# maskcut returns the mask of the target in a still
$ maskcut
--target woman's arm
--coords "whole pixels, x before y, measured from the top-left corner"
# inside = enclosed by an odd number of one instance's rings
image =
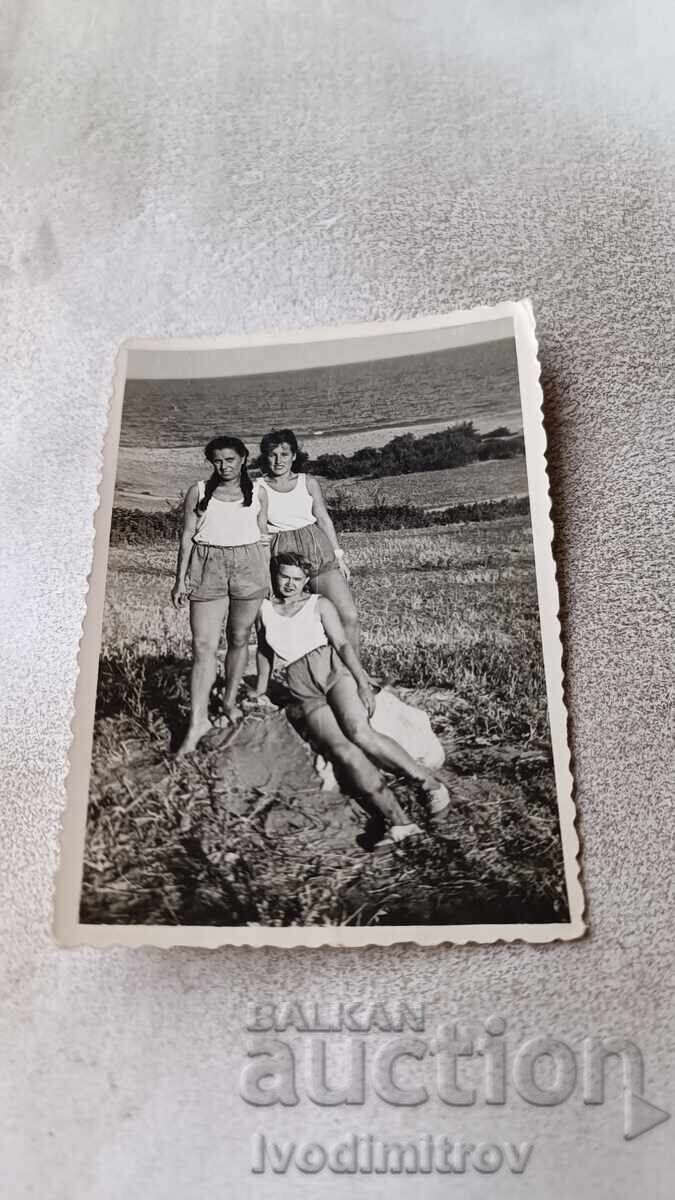
[[[261,535],[261,541],[266,544],[269,544],[270,538],[268,528],[268,498],[266,490],[258,485],[259,508],[257,520]]]
[[[318,605],[322,623],[329,642],[334,648],[356,681],[359,695],[369,717],[373,715],[375,708],[375,696],[373,692],[367,675],[356,652],[347,639],[340,617],[332,601],[324,597],[319,597]]]
[[[318,526],[327,536],[334,550],[342,575],[348,580],[350,576],[350,572],[344,558],[344,552],[340,547],[334,525],[326,507],[320,485],[314,477],[307,475],[306,480],[307,489],[312,499],[312,508]]]
[[[263,623],[259,614],[256,620],[257,650],[256,655],[257,676],[254,694],[258,697],[266,695],[270,677],[274,663],[274,653],[266,640]]]
[[[174,607],[179,608],[184,604],[187,598],[186,584],[185,583],[190,554],[197,523],[196,507],[198,499],[198,485],[194,484],[187,492],[183,507],[183,526],[180,539],[175,583],[171,594]]]

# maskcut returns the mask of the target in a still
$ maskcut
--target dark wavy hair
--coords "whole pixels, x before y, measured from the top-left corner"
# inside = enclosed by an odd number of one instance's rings
[[[253,484],[248,474],[247,465],[248,451],[244,443],[236,436],[223,435],[211,439],[205,447],[204,452],[206,459],[212,463],[214,454],[219,450],[228,449],[232,450],[242,458],[239,483],[244,497],[244,507],[250,507],[252,503],[253,491]],[[214,472],[206,483],[203,497],[197,505],[197,512],[203,514],[208,506],[213,493],[219,485],[220,479]]]
[[[292,430],[288,429],[272,430],[263,436],[260,442],[260,452],[256,465],[264,472],[268,467],[268,457],[272,450],[283,443],[287,444],[293,452],[294,457],[291,469],[295,472],[303,471],[309,461],[309,455],[299,448],[296,436]]]
[[[299,553],[290,551],[288,552],[281,552],[277,555],[272,557],[270,563],[270,571],[274,588],[276,591],[276,586],[279,567],[286,565],[296,567],[302,570],[307,576],[304,590],[308,590],[312,568],[312,564]]]

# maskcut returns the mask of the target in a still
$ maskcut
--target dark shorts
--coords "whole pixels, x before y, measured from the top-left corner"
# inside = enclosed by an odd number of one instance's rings
[[[312,565],[311,578],[329,571],[340,570],[332,547],[327,535],[315,524],[305,526],[295,530],[280,532],[274,536],[272,544],[272,554],[276,555],[280,553],[298,553]]]
[[[229,597],[233,599],[263,599],[270,592],[269,549],[260,542],[247,545],[230,547],[216,546],[194,542],[190,558],[186,581],[186,586],[191,601],[205,601]]]
[[[332,646],[321,646],[287,666],[287,684],[294,700],[301,706],[304,716],[327,704],[327,695],[342,678],[351,677],[351,674],[336,651]]]

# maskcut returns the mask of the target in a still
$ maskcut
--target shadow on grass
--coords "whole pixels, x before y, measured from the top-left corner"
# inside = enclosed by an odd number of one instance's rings
[[[159,718],[169,731],[171,752],[177,748],[188,724],[190,703],[190,661],[172,654],[139,656],[123,649],[115,653],[102,655],[99,664],[96,705],[96,719],[129,717],[151,729]]]
[[[459,777],[449,780],[453,802],[445,825],[384,862],[362,851],[381,833],[381,825],[359,800],[369,820],[357,846],[346,813],[348,800],[300,786],[283,800],[276,789],[238,788],[234,760],[208,748],[182,763],[166,762],[167,731],[173,747],[184,731],[189,711],[189,659],[169,654],[139,656],[123,649],[101,658],[97,699],[97,765],[92,778],[82,912],[91,923],[176,924],[384,924],[388,925],[545,922],[566,919],[566,897],[556,812],[548,786],[535,779]],[[402,791],[398,798],[424,828],[426,815],[414,797]],[[268,821],[291,808],[298,821],[282,828]],[[284,708],[289,694],[274,680],[270,699]],[[307,740],[293,708],[286,712],[297,731]],[[286,760],[285,741],[277,752]]]

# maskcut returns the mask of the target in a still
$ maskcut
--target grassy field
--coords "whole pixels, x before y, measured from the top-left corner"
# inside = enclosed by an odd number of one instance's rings
[[[83,919],[96,922],[266,924],[548,921],[565,917],[566,903],[547,721],[529,519],[516,517],[479,524],[343,536],[363,627],[363,655],[367,668],[395,684],[404,698],[425,708],[446,749],[452,809],[442,831],[428,834],[396,862],[376,859],[357,843],[365,818],[352,800],[320,790],[309,750],[284,718],[247,717],[232,743],[228,733],[185,763],[168,755],[187,718],[190,642],[187,615],[174,613],[169,598],[175,555],[167,545],[111,548],[101,660],[82,905]],[[395,784],[411,814],[423,820],[415,794]]]
[[[527,494],[527,481],[524,455],[509,459],[496,459],[453,468],[370,479],[354,479],[339,481],[319,480],[330,503],[338,498],[351,506],[365,507],[377,502],[392,504],[406,502],[421,507],[429,506],[442,507],[458,503],[486,501]],[[142,509],[149,511],[167,509],[197,480],[209,473],[200,449],[185,451],[120,451],[115,501],[116,507]]]
[[[525,458],[523,454],[515,458],[491,460],[448,469],[382,477],[377,479],[357,479],[341,481],[322,480],[322,487],[329,504],[342,503],[351,507],[366,507],[379,503],[391,505],[409,503],[417,507],[444,507],[459,503],[472,503],[527,495],[528,490]]]

